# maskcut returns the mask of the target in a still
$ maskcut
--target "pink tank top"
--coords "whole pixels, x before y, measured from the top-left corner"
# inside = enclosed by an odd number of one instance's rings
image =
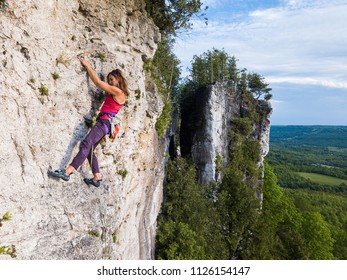
[[[109,113],[114,114],[114,115],[118,113],[121,108],[122,108],[124,104],[120,104],[115,101],[112,96],[113,95],[108,95],[105,100],[101,108],[100,113],[101,114],[100,119],[104,119],[106,120],[110,118],[110,116],[106,114],[102,114],[105,113]]]

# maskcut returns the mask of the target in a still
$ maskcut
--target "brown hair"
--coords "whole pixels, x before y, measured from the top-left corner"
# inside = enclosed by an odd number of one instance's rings
[[[117,69],[113,70],[107,75],[107,81],[110,75],[111,75],[115,77],[119,83],[119,87],[124,93],[127,97],[129,95],[128,86],[127,80],[125,78],[121,70]]]

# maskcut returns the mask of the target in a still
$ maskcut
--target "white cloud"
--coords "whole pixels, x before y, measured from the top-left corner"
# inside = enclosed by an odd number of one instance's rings
[[[288,83],[302,85],[310,85],[321,86],[331,88],[342,89],[346,89],[347,91],[347,82],[339,82],[331,80],[327,80],[318,79],[310,77],[273,77],[269,76],[271,77],[266,77],[266,82],[271,84],[280,83]]]

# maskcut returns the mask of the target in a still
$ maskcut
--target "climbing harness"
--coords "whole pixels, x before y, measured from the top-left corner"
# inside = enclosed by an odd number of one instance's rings
[[[110,129],[109,133],[109,137],[111,142],[115,142],[114,141],[119,131],[119,125],[116,118],[116,114],[111,112],[102,112],[104,113],[99,113],[98,118],[99,118],[102,116],[106,115],[110,117],[108,120],[109,120],[111,129]],[[108,128],[107,129],[108,131]]]

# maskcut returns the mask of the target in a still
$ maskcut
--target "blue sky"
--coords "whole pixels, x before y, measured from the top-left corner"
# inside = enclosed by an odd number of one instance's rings
[[[301,124],[306,125],[318,124],[325,125],[347,125],[347,0],[213,0],[205,0],[203,5],[208,6],[207,15],[209,23],[207,26],[198,19],[194,20],[194,26],[192,31],[179,37],[175,46],[175,53],[182,63],[183,76],[189,75],[187,69],[190,65],[194,55],[199,55],[213,48],[225,50],[228,54],[237,58],[239,69],[247,68],[248,72],[255,72],[263,76],[272,89],[273,98],[272,103],[274,111],[270,120],[273,125]]]

